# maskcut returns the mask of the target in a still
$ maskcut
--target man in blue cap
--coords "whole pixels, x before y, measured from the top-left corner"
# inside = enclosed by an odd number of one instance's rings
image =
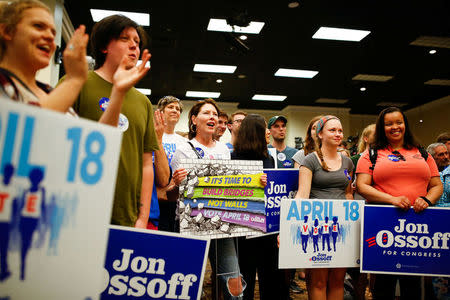
[[[276,154],[277,168],[294,168],[294,163],[292,159],[293,155],[299,150],[285,145],[286,131],[286,127],[287,119],[283,116],[273,116],[268,122],[268,128],[273,139],[272,143],[267,148],[276,148]]]

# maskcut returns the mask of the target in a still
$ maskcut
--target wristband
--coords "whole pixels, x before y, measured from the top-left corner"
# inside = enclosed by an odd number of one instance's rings
[[[420,196],[420,198],[421,198],[430,206],[432,206],[433,205],[429,199],[424,196]]]

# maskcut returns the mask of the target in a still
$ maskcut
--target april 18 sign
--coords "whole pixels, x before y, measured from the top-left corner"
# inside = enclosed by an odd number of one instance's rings
[[[122,134],[120,130],[90,121],[78,119],[62,114],[21,104],[5,99],[0,99],[0,299],[92,299],[97,298],[102,277],[101,268],[104,260],[107,238],[107,228],[110,218]]]
[[[361,272],[419,275],[429,275],[450,276],[450,225],[449,220],[450,208],[428,208],[420,213],[415,213],[412,208],[405,212],[393,206],[367,205],[364,210],[361,245],[362,257]]]
[[[286,199],[281,202],[279,268],[318,268],[359,267],[360,224],[361,211],[365,201],[318,199],[310,200],[300,199]]]

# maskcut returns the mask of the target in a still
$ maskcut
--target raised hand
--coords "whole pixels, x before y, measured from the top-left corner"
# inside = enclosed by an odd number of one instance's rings
[[[122,60],[119,66],[113,76],[113,84],[116,89],[121,92],[126,92],[135,85],[146,75],[150,68],[145,66],[150,59],[151,55],[147,49],[145,49],[142,55],[142,62],[139,66],[127,67],[129,58],[125,55]]]
[[[159,142],[162,142],[162,139],[164,132],[165,125],[164,120],[163,114],[160,110],[156,110],[155,109],[153,121],[154,119],[154,124],[155,132],[157,136]]]
[[[86,29],[84,25],[80,25],[75,31],[73,35],[63,53],[63,59],[64,67],[66,74],[66,80],[74,79],[82,81],[84,83],[87,78],[88,67],[86,57],[86,49],[88,42],[89,36],[85,33],[85,29]]]

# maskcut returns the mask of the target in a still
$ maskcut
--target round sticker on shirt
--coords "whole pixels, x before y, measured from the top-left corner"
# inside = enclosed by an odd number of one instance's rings
[[[351,180],[351,177],[348,171],[348,169],[344,169],[344,173],[348,180]]]
[[[388,159],[394,162],[399,162],[400,158],[395,155],[388,155]]]
[[[202,149],[198,147],[195,148],[201,157],[203,158],[205,154],[203,150],[204,149]]]
[[[127,117],[121,113],[119,116],[118,128],[123,132],[124,132],[128,129],[129,125],[129,122]]]
[[[103,97],[99,100],[99,106],[102,111],[105,111],[108,106],[109,102],[109,98]]]
[[[277,159],[280,161],[285,161],[286,159],[286,155],[283,153],[281,152],[277,154]]]

